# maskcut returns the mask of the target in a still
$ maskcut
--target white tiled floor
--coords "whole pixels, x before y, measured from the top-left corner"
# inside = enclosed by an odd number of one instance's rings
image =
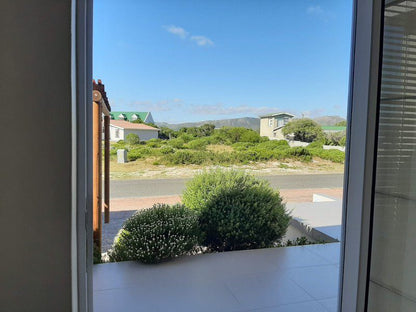
[[[226,311],[241,312],[255,311],[259,312],[336,311],[338,285],[339,243],[330,244],[231,252],[185,257],[173,261],[155,265],[145,265],[133,262],[103,264],[94,266],[94,308],[95,312],[120,311],[126,312],[133,311],[176,311],[181,312]]]

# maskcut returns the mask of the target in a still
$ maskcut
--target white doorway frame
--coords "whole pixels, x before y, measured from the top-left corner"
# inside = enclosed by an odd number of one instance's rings
[[[339,303],[339,310],[345,312],[366,310],[366,294],[368,286],[368,268],[371,221],[371,209],[373,200],[374,170],[374,162],[376,142],[376,121],[379,83],[380,51],[381,44],[383,0],[354,0],[352,43],[348,113],[346,160],[344,184],[343,215]],[[92,34],[93,4],[92,0],[72,0],[72,81],[73,103],[72,107],[73,127],[73,138],[72,142],[73,156],[72,254],[73,311],[86,312],[93,312],[92,293],[92,260],[93,256],[92,237],[92,122]]]

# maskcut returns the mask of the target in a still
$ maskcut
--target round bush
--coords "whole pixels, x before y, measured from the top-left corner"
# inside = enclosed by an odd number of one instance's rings
[[[175,149],[171,146],[162,146],[160,149],[160,151],[161,153],[167,155],[165,154],[170,154],[175,152]]]
[[[205,150],[206,146],[208,145],[208,141],[203,138],[199,138],[201,139],[197,139],[190,141],[191,142],[187,143],[187,147],[190,149],[197,150]]]
[[[111,250],[109,254],[110,261],[120,261],[137,260],[146,263],[156,263],[183,255],[191,252],[198,241],[199,232],[197,214],[183,205],[178,204],[173,206],[162,204],[156,204],[151,208],[137,212],[125,222],[122,228],[115,239]]]
[[[127,157],[128,161],[134,161],[138,159],[143,157],[143,153],[142,153],[141,149],[133,149],[129,151],[128,150]]]
[[[289,223],[290,217],[278,192],[273,190],[269,185],[267,181],[259,179],[242,171],[228,170],[214,170],[199,174],[189,182],[183,196],[183,203],[188,207],[199,212],[199,222],[204,244],[213,250],[221,251],[251,249],[269,247],[282,238],[286,232]]]
[[[133,133],[129,133],[126,137],[126,143],[131,145],[135,145],[140,143],[140,139],[138,135]]]

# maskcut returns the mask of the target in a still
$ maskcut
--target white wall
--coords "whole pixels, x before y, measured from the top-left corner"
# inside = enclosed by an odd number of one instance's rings
[[[141,130],[125,129],[124,132],[124,140],[128,134],[133,133],[138,135],[140,139],[140,141],[146,141],[151,139],[158,138],[158,131],[156,130]]]
[[[36,1],[22,0],[2,0],[0,4],[0,41],[2,45],[0,51],[0,86],[2,117],[0,125],[2,136],[0,159],[0,235],[1,239],[0,264],[0,311],[71,311],[71,124],[71,1],[40,0]]]
[[[110,141],[114,141],[116,142],[120,140],[124,140],[125,139],[124,134],[124,129],[117,128],[110,125]],[[118,136],[116,136],[116,133],[118,129]]]

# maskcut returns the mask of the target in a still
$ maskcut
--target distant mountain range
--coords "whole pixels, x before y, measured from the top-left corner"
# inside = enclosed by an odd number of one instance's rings
[[[339,116],[320,116],[322,117],[318,117],[314,118],[314,121],[323,126],[333,126],[338,123],[342,121],[346,121],[346,119]]]
[[[243,118],[228,119],[218,120],[210,120],[198,122],[181,123],[177,124],[171,124],[163,122],[156,122],[156,125],[160,127],[167,127],[174,130],[177,130],[184,127],[196,127],[201,126],[205,124],[213,124],[216,128],[220,128],[225,126],[234,127],[243,127],[255,130],[260,130],[260,119],[251,117],[245,117]]]
[[[260,130],[260,119],[251,117],[245,117],[243,118],[228,119],[216,120],[210,120],[198,122],[181,123],[177,124],[171,124],[163,122],[156,122],[156,125],[160,127],[166,127],[175,130],[185,127],[196,127],[201,126],[205,124],[213,124],[216,128],[220,128],[225,126],[234,127],[243,127],[255,130]],[[313,119],[322,126],[332,126],[341,121],[345,121],[346,119],[339,116],[324,116],[318,117]]]

